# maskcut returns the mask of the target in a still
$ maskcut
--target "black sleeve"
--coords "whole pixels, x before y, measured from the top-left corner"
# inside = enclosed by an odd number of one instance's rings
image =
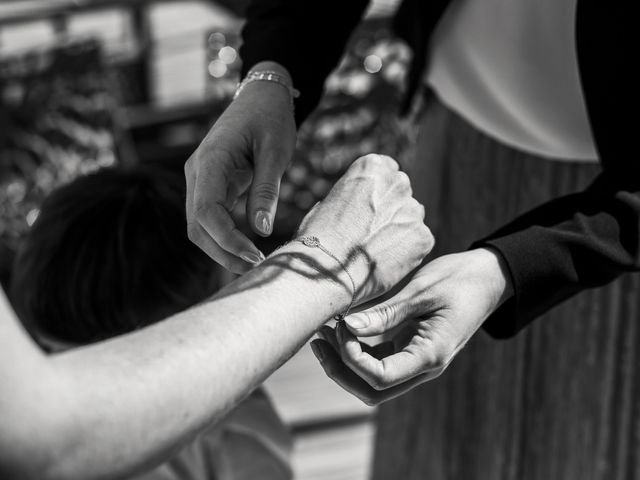
[[[585,289],[604,285],[625,272],[640,270],[640,162],[637,151],[637,119],[633,118],[640,109],[638,87],[640,83],[639,70],[632,68],[629,58],[636,58],[639,38],[636,18],[626,6],[613,7],[603,2],[580,1],[576,15],[576,41],[581,80],[590,122],[604,171],[589,188],[582,192],[556,199],[522,216],[474,246],[492,246],[501,253],[509,267],[516,295],[485,321],[484,329],[494,337],[510,337],[537,317],[562,301]]]
[[[368,0],[326,0],[318,1],[296,0],[252,0],[246,12],[247,20],[242,32],[243,44],[240,49],[240,55],[243,61],[243,77],[255,63],[267,60],[278,62],[287,68],[292,77],[295,87],[301,91],[301,95],[296,101],[296,121],[298,126],[318,104],[326,78],[339,61],[351,33],[360,20],[368,4]]]
[[[554,306],[582,290],[606,284],[623,273],[640,270],[640,176],[623,181],[605,171],[586,191],[553,200],[523,215],[486,238],[476,243],[473,247],[486,246],[492,247],[501,253],[510,271],[515,293],[514,297],[501,306],[484,324],[484,329],[493,337],[506,338],[515,334],[533,320]]]

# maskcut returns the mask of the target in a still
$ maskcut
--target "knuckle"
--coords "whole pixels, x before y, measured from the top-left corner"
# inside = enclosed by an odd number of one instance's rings
[[[391,380],[386,373],[381,373],[383,374],[376,375],[371,379],[370,384],[373,389],[377,391],[382,391],[388,389],[391,384]]]
[[[406,173],[402,171],[398,171],[395,175],[396,180],[400,186],[410,189],[411,185],[410,177]]]
[[[425,355],[424,362],[426,367],[432,370],[444,370],[450,359],[451,355],[448,348],[444,347],[438,347],[433,344],[431,349]]]
[[[193,243],[198,243],[200,239],[200,231],[195,224],[188,224],[187,227],[187,236],[189,240]]]
[[[399,169],[399,165],[397,161],[393,158],[387,155],[377,155],[377,156],[382,164],[391,168],[398,169]]]
[[[193,215],[194,219],[200,223],[206,218],[208,209],[208,205],[202,201],[198,201],[194,204]],[[192,223],[192,227],[196,227]]]
[[[408,210],[411,215],[416,217],[421,223],[423,219],[424,221],[426,211],[424,206],[419,202],[415,199],[411,198],[408,205]]]
[[[421,236],[425,245],[426,249],[432,249],[435,245],[435,238],[430,228],[425,225],[424,224],[423,233]]]
[[[397,168],[398,166],[397,162],[392,158],[388,156],[374,153],[370,153],[358,158],[355,163],[359,164],[357,165],[373,168]]]
[[[370,163],[374,164],[378,164],[382,163],[382,156],[378,154],[372,153],[368,153],[370,154],[367,154],[362,157],[361,158]]]
[[[377,311],[378,315],[378,322],[372,322],[373,326],[374,325],[378,324],[382,331],[393,326],[395,316],[397,312],[397,309],[395,305],[387,303],[382,303]]]
[[[261,182],[254,185],[253,188],[252,193],[255,200],[273,201],[278,199],[279,190],[277,186],[271,183],[267,182]]]

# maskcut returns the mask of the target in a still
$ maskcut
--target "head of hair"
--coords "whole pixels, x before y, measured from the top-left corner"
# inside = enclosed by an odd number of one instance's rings
[[[104,169],[80,178],[56,190],[44,201],[40,212],[14,262],[11,297],[18,314],[28,329],[62,341],[83,344],[104,339],[146,326],[203,300],[215,290],[215,264],[187,238],[184,208],[185,189],[183,176],[167,170],[147,167]]]

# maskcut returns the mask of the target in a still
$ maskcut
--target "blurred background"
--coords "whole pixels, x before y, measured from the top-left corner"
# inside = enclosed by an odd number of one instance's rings
[[[10,279],[12,259],[30,225],[36,220],[41,202],[53,189],[96,169],[137,162],[153,163],[181,170],[185,161],[230,100],[238,82],[241,63],[238,52],[244,10],[249,0],[181,1],[119,0],[27,0],[0,2],[0,280],[5,286]],[[353,159],[370,152],[385,153],[407,163],[413,131],[409,122],[395,115],[410,54],[407,48],[392,37],[388,24],[397,0],[374,0],[341,63],[328,80],[321,105],[300,129],[295,159],[284,179],[273,239],[260,245],[266,252],[290,237],[304,214],[316,201],[321,200]],[[365,479],[369,469],[374,411],[341,391],[327,379],[307,346],[266,383],[282,416],[294,430],[296,442],[294,466],[299,479]],[[327,25],[326,36],[331,35],[331,25]]]

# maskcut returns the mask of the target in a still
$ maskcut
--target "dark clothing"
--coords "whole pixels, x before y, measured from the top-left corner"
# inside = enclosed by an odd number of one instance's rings
[[[640,82],[631,64],[638,41],[638,30],[632,27],[635,7],[630,4],[612,5],[594,0],[578,0],[576,19],[576,48],[583,91],[596,146],[601,160],[602,172],[590,186],[580,192],[556,198],[524,214],[473,246],[489,245],[498,250],[507,261],[516,294],[486,321],[484,327],[494,337],[509,337],[547,310],[582,290],[606,284],[624,272],[640,270],[640,162],[633,148],[632,122],[626,120],[628,111],[635,114],[639,109],[637,86]],[[339,59],[345,44],[368,4],[366,0],[307,2],[299,0],[254,0],[247,11],[247,22],[243,31],[244,44],[240,51],[246,69],[263,59],[279,62],[287,68],[302,95],[296,104],[296,120],[300,124],[316,105],[320,97],[324,80]],[[404,0],[394,21],[397,32],[414,50],[414,59],[408,81],[409,101],[420,84],[426,67],[429,38],[450,0]]]
[[[603,288],[589,290],[558,305],[508,342],[497,342],[482,333],[475,334],[451,363],[444,374],[379,407],[376,424],[376,443],[371,480],[609,480],[640,479],[640,463],[635,452],[640,451],[640,387],[640,324],[640,274],[625,275]],[[600,172],[599,164],[549,160],[502,145],[479,131],[434,99],[423,111],[415,161],[408,169],[411,178],[423,179],[424,188],[415,195],[428,206],[428,221],[437,240],[433,254],[440,255],[462,250],[480,233],[488,232],[512,218],[547,200],[585,189]]]

